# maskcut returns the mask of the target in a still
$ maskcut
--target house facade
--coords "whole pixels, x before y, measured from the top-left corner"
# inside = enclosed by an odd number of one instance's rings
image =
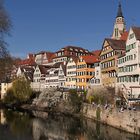
[[[90,88],[94,88],[102,86],[101,72],[101,67],[99,62],[99,66],[98,64],[95,68],[95,76],[94,76],[90,79],[89,84]]]
[[[80,47],[72,46],[67,46],[61,49],[55,53],[56,55],[57,56],[53,58],[53,62],[55,63],[67,61],[69,60],[70,56],[76,56],[76,57],[84,55],[94,55],[92,53],[85,49]]]
[[[76,69],[77,65],[78,58],[76,57],[71,57],[67,63],[66,70],[66,76],[67,78],[66,83],[66,87],[72,89],[76,89],[76,76],[77,68]]]
[[[124,36],[126,35],[126,30],[125,23],[122,11],[121,4],[122,3],[119,3],[118,10],[116,18],[114,25],[113,33],[111,38],[105,38],[103,43],[102,48],[100,55],[101,75],[102,85],[104,86],[115,87],[117,80],[116,80],[118,68],[117,66],[117,62],[118,56],[119,56],[125,52],[125,40]]]
[[[103,86],[115,87],[116,83],[116,78],[118,69],[117,64],[117,60],[118,56],[124,53],[125,51],[125,41],[121,40],[111,39],[105,39],[103,45],[102,50],[100,54],[100,58],[101,72],[101,77]]]
[[[45,80],[47,71],[50,67],[42,65],[37,65],[33,74],[33,82],[31,84],[32,89],[39,91],[45,88],[45,83],[46,81]]]
[[[51,52],[42,51],[38,53],[37,53],[33,56],[35,56],[35,62],[39,65],[45,65],[53,61],[52,60],[52,59],[55,55],[55,53]]]
[[[76,71],[77,75],[77,81],[76,85],[78,89],[87,89],[89,84],[88,84],[90,80],[94,75],[95,77],[95,66],[98,66],[99,65],[99,61],[97,57],[93,56],[80,56],[77,63],[77,73]]]
[[[131,27],[129,31],[129,32],[126,43],[126,53],[123,55],[119,57],[118,62],[118,78],[117,87],[121,89],[119,90],[123,90],[123,92],[125,92],[128,98],[135,98],[140,97],[140,27]]]

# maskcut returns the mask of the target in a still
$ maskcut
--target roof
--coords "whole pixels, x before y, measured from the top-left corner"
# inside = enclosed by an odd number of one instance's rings
[[[96,50],[92,51],[93,55],[97,57],[99,57],[99,55],[101,52],[101,50]]]
[[[36,65],[35,60],[30,58],[29,59],[25,59],[18,62],[18,65],[34,65],[32,66]]]
[[[41,74],[46,74],[46,72],[50,67],[50,66],[38,65],[38,66],[40,70]]]
[[[117,17],[123,17],[122,8],[121,7],[121,3],[119,2],[118,10],[117,15]]]
[[[55,68],[59,68],[62,63],[63,65],[63,62],[60,62],[56,63],[51,67]]]
[[[27,57],[29,59],[34,59],[34,54],[30,53],[29,53]]]
[[[122,40],[126,41],[128,36],[128,31],[126,31],[121,35],[120,40]]]
[[[27,80],[32,81],[33,81],[33,78],[34,68],[32,67],[27,66],[29,67],[26,66],[21,66],[20,68],[21,70],[24,74]]]
[[[98,57],[94,56],[86,55],[88,56],[81,56],[86,63],[91,64],[98,62],[99,62],[99,61]]]
[[[134,27],[133,25],[132,29],[134,33],[137,40],[140,40],[140,27]]]
[[[79,59],[78,56],[72,56],[69,58],[72,58],[75,63],[77,63],[78,59]],[[71,59],[69,59],[69,60],[70,60]]]
[[[81,48],[83,47],[72,46],[68,45],[70,46],[67,46],[63,48],[62,48],[58,51],[56,53],[61,51],[64,50],[78,52],[80,52],[81,49],[83,53],[90,53],[87,49]]]
[[[22,72],[32,72],[33,73],[34,72],[34,68],[33,67],[25,66],[21,66],[20,68]]]
[[[126,45],[124,40],[119,40],[108,38],[104,39],[109,43],[112,48],[112,49],[117,50],[125,50],[125,47]]]
[[[46,54],[44,53],[49,54],[54,54],[54,52],[46,51],[41,51],[37,53],[36,52],[35,56],[41,54]]]

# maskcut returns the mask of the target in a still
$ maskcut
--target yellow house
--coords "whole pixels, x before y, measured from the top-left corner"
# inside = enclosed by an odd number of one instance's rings
[[[105,39],[103,44],[101,54],[100,52],[101,73],[101,77],[103,86],[106,86],[115,87],[116,84],[117,68],[118,70],[117,65],[117,60],[118,56],[124,53],[125,51],[125,41],[123,40],[109,39]]]
[[[78,61],[77,64],[77,80],[76,87],[79,89],[84,89],[88,88],[88,83],[91,78],[95,75],[95,66],[98,66],[99,64],[99,62],[98,57],[94,56],[80,56]]]

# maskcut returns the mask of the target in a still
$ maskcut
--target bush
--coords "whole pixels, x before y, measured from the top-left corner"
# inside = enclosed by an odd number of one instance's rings
[[[5,103],[9,103],[7,104],[11,103],[15,103],[16,101],[16,99],[13,93],[13,89],[11,88],[10,87],[7,91],[5,96],[4,97],[3,102]]]
[[[25,102],[29,100],[32,94],[32,90],[30,86],[30,83],[26,80],[23,78],[20,78],[16,79],[13,83],[13,87],[12,85],[13,91],[13,93],[16,99],[20,102]]]

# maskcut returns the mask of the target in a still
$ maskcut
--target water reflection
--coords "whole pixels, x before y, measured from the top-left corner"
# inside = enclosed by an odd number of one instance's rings
[[[139,140],[140,137],[120,131],[111,127],[102,125],[98,122],[94,122],[90,120],[86,120],[68,117],[53,115],[49,115],[47,119],[41,119],[37,118],[33,119],[33,132],[34,140],[44,140],[48,139],[55,140]]]
[[[91,121],[92,120],[86,120],[75,118],[58,115],[55,114],[51,115],[47,113],[37,112],[33,112],[33,115],[37,116],[32,118],[29,114],[25,113],[18,112],[14,112],[10,110],[1,110],[0,113],[0,121],[1,119],[0,128],[0,140],[139,140],[140,138],[140,137],[120,131],[111,127],[102,125],[100,123]]]

